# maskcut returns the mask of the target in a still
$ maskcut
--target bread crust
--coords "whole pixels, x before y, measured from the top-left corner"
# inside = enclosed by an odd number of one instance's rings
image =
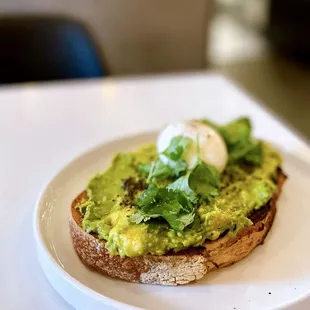
[[[192,247],[188,249],[175,253],[170,253],[160,256],[152,255],[148,255],[136,257],[129,257],[111,256],[105,246],[105,241],[101,241],[94,235],[86,233],[81,227],[82,219],[82,215],[75,207],[81,200],[87,198],[86,191],[83,192],[72,202],[69,222],[71,235],[74,248],[80,259],[86,266],[105,275],[115,278],[131,282],[166,285],[175,285],[186,284],[202,278],[206,274],[214,270],[228,266],[237,262],[244,258],[258,246],[263,243],[272,225],[276,212],[276,203],[286,178],[285,174],[279,169],[277,181],[277,189],[272,198],[266,206],[255,212],[250,216],[254,224],[241,230],[236,236],[232,237],[225,236],[213,241],[207,241],[202,247],[196,248]]]

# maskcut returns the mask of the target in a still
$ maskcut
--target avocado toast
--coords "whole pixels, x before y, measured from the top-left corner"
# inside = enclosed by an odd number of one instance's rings
[[[255,247],[263,242],[272,224],[276,211],[276,202],[286,177],[281,169],[281,156],[265,142],[255,140],[251,135],[251,124],[247,118],[240,118],[222,127],[205,120],[195,122],[214,129],[223,139],[227,153],[227,164],[222,172],[200,159],[199,142],[182,135],[171,139],[168,148],[160,154],[153,143],[133,152],[123,152],[115,155],[111,165],[106,171],[93,177],[86,189],[73,202],[71,206],[70,229],[74,247],[82,262],[89,267],[112,277],[134,282],[168,285],[185,284],[201,278],[210,271],[233,264],[248,255]],[[195,164],[191,166],[185,158],[192,143],[197,150]],[[207,145],[207,151],[212,152],[212,145]]]

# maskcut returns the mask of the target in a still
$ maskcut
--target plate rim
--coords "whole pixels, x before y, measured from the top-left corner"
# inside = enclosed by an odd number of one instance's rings
[[[159,130],[152,130],[150,131],[137,132],[132,134],[113,137],[80,152],[62,165],[60,169],[55,172],[44,184],[39,192],[38,197],[36,201],[32,219],[32,223],[37,255],[44,255],[48,262],[58,273],[58,275],[68,283],[76,288],[88,297],[96,300],[107,306],[111,306],[115,309],[138,310],[147,310],[147,309],[131,305],[106,296],[97,292],[86,285],[79,281],[62,268],[52,256],[44,241],[40,227],[40,220],[39,212],[44,206],[42,202],[50,186],[61,173],[62,173],[76,161],[81,158],[86,156],[91,153],[95,152],[109,144],[117,141],[120,143],[125,140],[132,139],[136,137],[154,137],[158,134]],[[309,291],[300,296],[288,302],[279,305],[274,308],[269,308],[269,310],[280,310],[294,305],[305,300],[310,297],[310,288]],[[281,145],[274,145],[278,150],[280,149],[282,153],[293,157],[306,165],[310,168],[309,164],[293,152],[285,151]],[[39,260],[41,269],[50,282],[49,278],[41,265],[41,261]],[[61,297],[64,298],[60,292],[56,290]]]
[[[39,192],[39,194],[35,204],[33,215],[32,223],[37,255],[40,255],[39,251],[48,259],[48,263],[53,265],[61,276],[64,279],[72,285],[88,295],[89,298],[94,298],[108,306],[112,306],[116,309],[125,310],[146,310],[143,308],[134,306],[119,301],[101,294],[93,290],[76,279],[63,269],[59,265],[55,259],[53,258],[44,241],[43,238],[40,227],[40,220],[39,211],[44,207],[42,203],[44,197],[50,186],[60,174],[77,160],[88,155],[89,154],[99,150],[106,145],[115,141],[119,141],[131,139],[137,136],[143,136],[148,137],[155,136],[158,131],[152,130],[119,137],[114,137],[83,151],[79,153],[68,161],[55,173],[44,184]],[[40,266],[44,273],[46,271]]]

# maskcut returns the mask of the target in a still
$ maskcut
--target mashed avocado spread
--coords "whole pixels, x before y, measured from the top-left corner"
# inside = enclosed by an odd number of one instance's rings
[[[207,240],[215,240],[224,235],[235,235],[241,229],[252,224],[249,218],[250,214],[266,204],[271,198],[276,188],[277,170],[281,162],[280,155],[264,142],[254,140],[251,136],[251,124],[247,118],[240,118],[224,126],[218,126],[205,120],[200,121],[214,127],[224,137],[230,161],[221,175],[215,168],[197,160],[197,164],[193,169],[188,168],[182,158],[189,141],[181,137],[172,141],[168,150],[164,152],[169,160],[165,165],[160,160],[153,143],[133,152],[124,152],[116,154],[110,167],[103,173],[95,175],[90,181],[87,187],[88,200],[82,202],[78,207],[84,215],[82,225],[85,232],[97,234],[99,239],[106,239],[106,247],[112,255],[116,255],[133,257],[148,254],[161,255],[171,251],[179,251],[192,246],[196,247],[201,245]]]

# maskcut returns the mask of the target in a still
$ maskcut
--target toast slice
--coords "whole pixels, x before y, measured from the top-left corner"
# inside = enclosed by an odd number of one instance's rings
[[[72,202],[70,216],[70,231],[75,250],[83,263],[90,268],[111,277],[131,282],[166,285],[178,285],[185,284],[200,279],[206,274],[214,270],[228,266],[235,263],[244,258],[259,245],[262,244],[272,225],[276,212],[276,203],[286,178],[285,174],[279,169],[277,180],[277,189],[272,198],[267,205],[256,211],[251,214],[252,225],[241,230],[236,236],[232,237],[225,236],[213,241],[207,241],[202,247],[192,247],[176,253],[169,253],[161,256],[149,255],[128,258],[130,257],[111,256],[105,246],[105,241],[99,240],[95,235],[86,233],[81,227],[83,216],[76,207],[83,199],[88,198],[85,190]]]

